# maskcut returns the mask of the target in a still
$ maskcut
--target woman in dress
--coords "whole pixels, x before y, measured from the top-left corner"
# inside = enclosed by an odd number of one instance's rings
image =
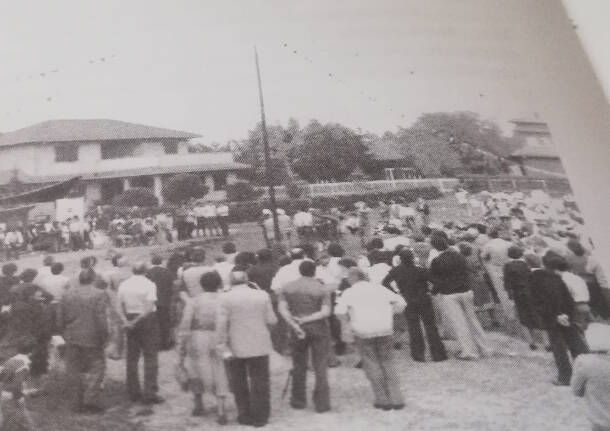
[[[228,382],[223,359],[221,354],[217,349],[218,344],[215,329],[215,324],[222,279],[216,271],[203,273],[200,280],[201,290],[186,303],[179,329],[179,337],[178,350],[180,357],[180,362],[186,371],[189,378],[188,386],[194,397],[194,403],[193,416],[203,416],[205,412],[203,401],[203,393],[212,393],[216,396],[217,404],[218,423],[222,425],[227,423],[225,408],[225,400],[229,392]]]

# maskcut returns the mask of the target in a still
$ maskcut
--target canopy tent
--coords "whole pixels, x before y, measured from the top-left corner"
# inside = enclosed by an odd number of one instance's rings
[[[74,177],[65,181],[40,187],[24,192],[7,196],[0,196],[0,206],[4,207],[14,205],[34,203],[55,201],[65,196],[80,179],[80,175],[79,177]]]

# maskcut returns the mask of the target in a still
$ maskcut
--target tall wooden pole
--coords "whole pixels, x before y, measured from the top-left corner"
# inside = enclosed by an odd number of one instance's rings
[[[279,224],[277,210],[277,206],[273,181],[273,174],[270,165],[270,155],[266,125],[263,95],[258,54],[255,46],[254,51],[257,75],[259,95],[261,114],[262,136],[264,149],[265,169],[265,176],[268,187],[272,214],[274,229],[274,233],[276,245],[280,243],[281,239],[281,233],[279,228]]]

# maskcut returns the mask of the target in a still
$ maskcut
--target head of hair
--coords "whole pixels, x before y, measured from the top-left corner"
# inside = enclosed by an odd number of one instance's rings
[[[288,265],[292,262],[292,260],[290,256],[282,256],[281,258],[280,256],[278,263],[280,267],[282,267]]]
[[[147,269],[146,264],[143,262],[136,262],[133,266],[132,271],[134,275],[143,275],[146,273]]]
[[[293,260],[299,260],[304,258],[305,257],[305,253],[303,249],[299,247],[299,248],[292,249],[290,252],[290,258]]]
[[[259,263],[267,263],[272,261],[273,255],[270,249],[265,248],[260,250],[259,250],[256,255],[257,259]]]
[[[307,277],[314,277],[316,272],[316,265],[314,262],[307,260],[304,261],[299,264],[299,271],[302,276]]]
[[[382,250],[376,249],[372,249],[368,254],[368,259],[371,265],[375,265],[376,264],[384,262],[384,258]]]
[[[348,257],[344,257],[338,261],[338,265],[339,265],[345,268],[349,268],[357,266],[357,262],[353,259]]]
[[[235,257],[235,265],[238,266],[247,268],[247,267],[258,264],[257,263],[256,254],[252,252],[245,251],[243,252],[239,252]]]
[[[427,236],[428,236],[432,233],[432,229],[428,226],[422,226],[421,231],[422,235]]]
[[[246,272],[238,268],[234,268],[230,273],[229,278],[231,286],[232,285],[246,284],[249,280],[248,276]]]
[[[585,255],[586,251],[585,249],[579,241],[575,239],[570,239],[567,243],[567,248],[572,251],[575,255],[580,257]]]
[[[64,265],[63,264],[59,262],[55,262],[51,267],[50,270],[53,275],[57,275],[62,273],[64,269]]]
[[[414,255],[411,249],[404,247],[399,251],[398,255],[400,259],[401,264],[405,266],[413,266],[414,262]]]
[[[443,251],[447,249],[448,247],[448,242],[446,238],[444,236],[440,235],[432,235],[430,242],[431,246],[435,249],[439,251]]]
[[[462,255],[466,257],[469,257],[472,253],[472,246],[469,244],[465,242],[460,242],[458,245],[459,250]]]
[[[524,255],[524,259],[527,265],[532,269],[539,268],[542,266],[542,262],[540,257],[536,254],[532,253],[529,253]]]
[[[498,228],[494,228],[489,232],[489,236],[491,239],[495,239],[499,237],[500,235],[500,231]]]
[[[79,275],[79,283],[83,285],[87,285],[91,284],[95,281],[96,277],[95,271],[91,268],[86,268],[81,271]],[[135,272],[135,267],[134,269],[134,274]]]
[[[359,281],[366,280],[368,279],[366,273],[356,266],[357,267],[352,267],[348,269],[348,272],[347,277],[350,284],[353,284]]]
[[[93,268],[97,262],[97,259],[93,256],[86,256],[81,259],[80,264],[81,269]]]
[[[18,271],[18,268],[16,264],[12,263],[7,263],[2,266],[2,274],[7,277],[12,276]]]
[[[384,245],[383,239],[379,237],[374,237],[366,244],[365,248],[370,251],[372,250],[379,249],[383,249]]]
[[[194,248],[190,253],[190,261],[197,263],[204,263],[206,258],[206,253],[204,249],[202,248]]]
[[[313,244],[305,243],[307,244],[302,244],[298,247],[303,250],[305,257],[307,257],[310,259],[315,260],[316,256],[316,250]]]
[[[332,257],[337,257],[342,258],[345,254],[343,247],[336,243],[330,243],[327,248],[327,253]]]
[[[236,253],[236,247],[234,243],[232,242],[228,242],[224,244],[222,248],[222,252],[225,254],[232,254]]]
[[[36,278],[38,274],[37,270],[31,268],[27,268],[21,273],[19,277],[22,281],[26,283],[30,283]]]
[[[555,252],[549,251],[542,257],[542,262],[545,268],[551,270],[565,271],[568,267],[567,263],[563,257]]]
[[[163,261],[162,257],[158,255],[153,255],[151,259],[151,264],[154,265],[161,265]]]
[[[204,292],[217,292],[222,285],[222,279],[219,274],[215,271],[211,271],[203,274],[200,279],[200,284]]]
[[[522,248],[517,246],[510,246],[507,252],[508,257],[512,259],[520,259],[524,254],[524,252]]]
[[[55,261],[55,260],[54,256],[50,255],[48,255],[44,257],[43,262],[43,266],[52,266],[52,265]]]
[[[122,254],[118,253],[111,257],[111,262],[113,266],[118,267],[120,264],[122,257],[123,257]]]

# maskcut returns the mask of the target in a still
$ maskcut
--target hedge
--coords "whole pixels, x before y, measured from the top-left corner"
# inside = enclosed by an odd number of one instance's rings
[[[425,199],[437,199],[442,197],[442,193],[435,187],[422,187],[412,189],[386,193],[381,193],[373,195],[367,194],[342,195],[337,196],[291,199],[283,199],[277,201],[277,206],[292,215],[297,211],[303,208],[315,207],[318,208],[329,208],[336,207],[340,208],[352,206],[355,202],[362,201],[368,202],[369,206],[376,206],[379,201],[385,201],[401,199],[407,202],[414,202],[417,198],[421,197]],[[245,202],[235,202],[229,204],[231,221],[234,222],[255,221],[259,219],[263,209],[271,207],[268,199]]]

